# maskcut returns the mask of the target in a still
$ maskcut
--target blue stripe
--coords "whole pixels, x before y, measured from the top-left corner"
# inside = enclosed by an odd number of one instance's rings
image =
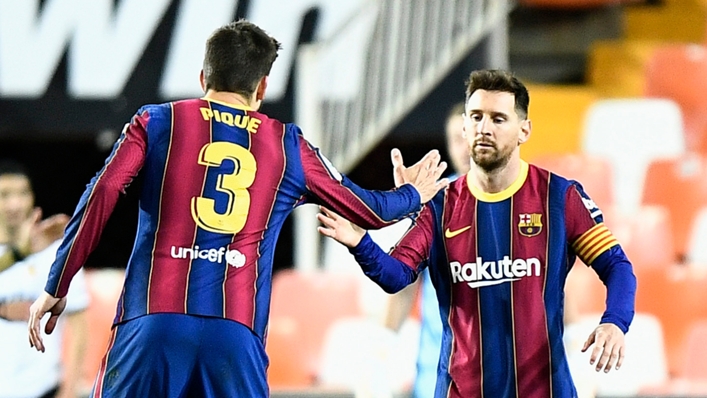
[[[448,321],[449,320],[451,297],[451,282],[450,268],[446,266],[449,262],[445,248],[442,231],[445,197],[444,190],[435,196],[428,204],[433,215],[435,228],[433,242],[430,252],[430,258],[424,265],[428,268],[430,279],[435,287],[439,308],[442,325],[442,337],[439,361],[438,376],[436,386],[436,391],[447,391],[451,383],[451,377],[449,374],[449,361],[452,348],[452,337],[451,328]],[[429,264],[435,264],[432,268]]]
[[[512,333],[500,334],[499,330],[513,330],[512,318],[511,283],[501,283],[502,284],[479,287],[482,346],[483,350],[483,387],[485,397],[502,396],[507,397],[516,396],[515,373],[513,361],[508,359],[514,358],[514,345]],[[477,224],[483,228],[484,233],[477,236],[478,256],[485,262],[492,262],[495,264],[487,269],[490,274],[497,261],[502,259],[508,253],[512,253],[511,240],[512,221],[511,212],[511,198],[500,202],[490,203],[479,201],[477,211]]]
[[[167,164],[168,149],[172,138],[171,129],[173,108],[168,104],[157,106],[150,106],[137,111],[139,115],[142,110],[147,109],[150,116],[147,126],[148,156],[141,172],[144,179],[140,195],[140,206],[138,216],[138,231],[136,235],[136,242],[128,264],[128,270],[136,270],[129,273],[125,276],[130,282],[125,284],[125,297],[130,301],[124,304],[125,311],[131,311],[123,315],[123,318],[130,318],[147,313],[148,291],[149,279],[141,277],[150,274],[148,270],[142,271],[136,271],[140,268],[149,268],[152,264],[152,252],[154,248],[155,236],[158,223],[154,220],[159,216],[159,210],[163,181]]]
[[[197,313],[223,317],[223,284],[225,280],[226,264],[224,255],[220,262],[207,259],[196,259],[192,261],[187,294],[187,312],[192,313]],[[219,166],[208,166],[202,196],[215,200],[215,211],[222,214],[227,212],[229,200],[229,195],[216,189],[219,181],[219,176],[232,174],[236,166],[233,161],[226,160]],[[232,142],[247,149],[250,148],[250,136],[245,130],[229,126],[212,119],[212,142]],[[216,233],[197,228],[195,246],[199,246],[199,250],[204,250],[225,248],[232,242],[233,234]],[[212,109],[233,114],[244,114],[244,111],[228,107],[215,103],[211,103]]]
[[[285,156],[285,167],[283,179],[280,183],[266,231],[259,247],[261,258],[258,264],[258,275],[255,302],[255,310],[254,329],[256,334],[263,336],[268,323],[271,294],[274,253],[278,237],[285,220],[297,205],[301,204],[300,199],[306,190],[304,184],[305,178],[300,153],[299,129],[290,124],[285,127],[283,141]]]
[[[569,183],[551,173],[548,196],[550,212],[548,220],[548,267],[546,271],[545,310],[547,317],[552,370],[553,396],[561,397],[574,390],[573,384],[566,359],[562,336],[564,327],[563,311],[564,305],[564,285],[569,270],[574,261],[574,256],[568,256],[565,219],[566,193]]]

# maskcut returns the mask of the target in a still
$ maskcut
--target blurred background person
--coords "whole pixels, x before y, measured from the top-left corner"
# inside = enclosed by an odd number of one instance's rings
[[[420,297],[420,336],[413,393],[413,398],[420,398],[431,397],[434,393],[437,376],[437,366],[442,335],[442,325],[440,319],[438,301],[429,274],[429,269],[424,269],[417,281],[400,292],[391,296],[388,303],[385,321],[386,327],[398,331],[410,313],[416,300]],[[469,145],[463,135],[463,122],[464,102],[453,105],[447,117],[445,125],[446,149],[455,174],[449,178],[453,180],[469,171],[470,165]]]
[[[3,240],[0,248],[4,269],[0,274],[0,352],[2,356],[0,363],[0,397],[5,398],[70,398],[77,397],[87,336],[87,324],[84,312],[88,304],[88,295],[82,273],[78,277],[70,293],[71,299],[65,321],[60,324],[58,332],[47,338],[47,344],[56,348],[44,355],[28,348],[26,331],[29,307],[44,289],[44,283],[69,216],[60,213],[41,221],[41,209],[34,207],[34,194],[29,175],[24,166],[12,160],[5,160],[0,163],[0,234]],[[66,325],[70,330],[70,336],[63,332]]]

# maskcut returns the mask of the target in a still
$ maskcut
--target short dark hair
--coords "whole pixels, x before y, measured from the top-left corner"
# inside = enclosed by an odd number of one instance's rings
[[[281,44],[256,25],[242,19],[223,26],[214,31],[207,41],[203,65],[206,89],[238,93],[249,97],[256,90],[258,82],[265,76],[269,75]]]
[[[32,178],[27,168],[21,163],[13,159],[2,159],[0,162],[0,177],[7,175],[16,175],[25,177],[30,183],[30,187],[32,184]]]
[[[511,73],[503,70],[474,70],[470,75],[466,85],[466,102],[476,90],[496,91],[512,93],[515,99],[515,110],[521,119],[526,119],[528,115],[529,100],[529,94],[527,89],[524,84]]]

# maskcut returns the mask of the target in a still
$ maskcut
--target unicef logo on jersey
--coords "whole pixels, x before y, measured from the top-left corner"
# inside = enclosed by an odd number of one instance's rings
[[[477,257],[475,262],[462,264],[459,262],[451,262],[450,265],[453,283],[465,282],[472,288],[495,285],[507,282],[519,280],[523,277],[539,276],[541,271],[541,264],[540,260],[536,258],[522,259],[512,259],[505,255],[503,259],[496,261],[484,261],[481,257]]]
[[[237,250],[229,250],[224,247],[217,249],[202,249],[197,245],[192,248],[171,246],[171,257],[177,259],[202,259],[214,263],[222,263],[225,257],[226,263],[231,266],[237,268],[243,267],[246,262],[246,256]]]

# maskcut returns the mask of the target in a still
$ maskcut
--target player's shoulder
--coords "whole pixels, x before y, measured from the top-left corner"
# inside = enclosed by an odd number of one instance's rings
[[[551,183],[551,185],[563,188],[568,188],[574,185],[580,185],[577,181],[566,176],[559,174],[556,172],[533,164],[529,164],[528,173],[528,180],[531,184],[544,185]]]
[[[172,103],[168,102],[163,103],[150,103],[142,105],[137,111],[135,115],[142,116],[147,115],[150,117],[164,117],[171,114],[172,110]]]

